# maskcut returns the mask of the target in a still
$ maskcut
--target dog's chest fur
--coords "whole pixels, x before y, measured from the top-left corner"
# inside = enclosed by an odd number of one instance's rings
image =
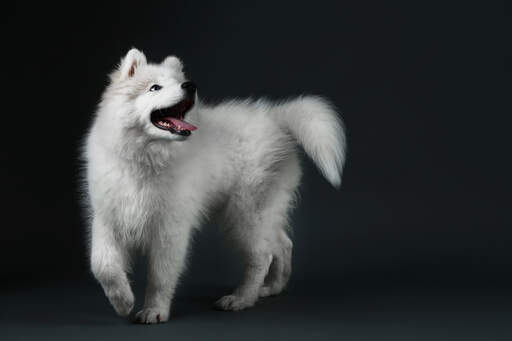
[[[169,177],[156,174],[143,176],[140,175],[136,176],[128,171],[122,171],[119,169],[114,169],[113,171],[101,177],[100,178],[97,188],[103,192],[101,208],[104,212],[103,216],[109,220],[121,239],[134,242],[140,241],[144,236],[150,226],[156,225],[166,218],[163,215],[176,209],[171,206],[172,190]]]

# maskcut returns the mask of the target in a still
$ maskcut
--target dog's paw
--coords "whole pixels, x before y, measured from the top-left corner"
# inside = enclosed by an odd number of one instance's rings
[[[169,312],[163,309],[154,307],[145,308],[137,313],[135,316],[135,322],[143,324],[152,324],[168,322],[167,321],[169,317]]]
[[[228,311],[238,311],[246,309],[252,307],[255,303],[255,299],[247,299],[247,298],[235,295],[228,295],[224,296],[214,303],[216,308],[221,310]]]
[[[126,286],[110,286],[105,288],[105,293],[118,315],[124,317],[128,316],[133,308],[135,299],[130,287],[125,285]]]

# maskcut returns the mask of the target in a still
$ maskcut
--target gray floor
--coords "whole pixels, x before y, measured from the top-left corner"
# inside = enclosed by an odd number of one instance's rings
[[[58,282],[44,285],[35,288],[10,288],[2,292],[0,320],[0,340],[151,340],[155,339],[184,340],[432,340],[512,340],[512,300],[509,294],[492,290],[436,290],[419,286],[399,287],[387,287],[377,291],[355,285],[347,285],[334,296],[331,288],[313,293],[304,290],[292,289],[278,297],[264,299],[251,310],[237,313],[222,312],[211,309],[211,302],[229,289],[206,284],[191,289],[177,298],[173,307],[172,318],[168,323],[154,326],[136,325],[117,317],[97,285],[91,281]],[[139,298],[142,293],[140,287],[135,290]]]

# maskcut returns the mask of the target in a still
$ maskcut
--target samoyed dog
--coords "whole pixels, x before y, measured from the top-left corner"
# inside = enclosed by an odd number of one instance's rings
[[[226,235],[245,260],[245,273],[242,283],[230,294],[219,299],[215,304],[219,309],[237,311],[251,307],[261,297],[279,294],[286,285],[291,273],[292,242],[287,233],[287,217],[293,205],[301,174],[297,145],[301,145],[333,187],[340,186],[344,156],[345,136],[338,113],[324,100],[315,96],[305,96],[275,103],[264,100],[232,100],[212,107],[199,101],[195,84],[185,77],[181,60],[171,55],[159,64],[148,63],[144,54],[135,48],[128,52],[110,78],[85,143],[86,183],[90,220],[90,262],[92,271],[117,313],[122,316],[128,316],[135,303],[128,276],[133,251],[140,248],[148,255],[148,281],[143,309],[135,315],[136,322],[152,324],[167,321],[178,280],[183,271],[191,235],[207,217],[218,217]]]

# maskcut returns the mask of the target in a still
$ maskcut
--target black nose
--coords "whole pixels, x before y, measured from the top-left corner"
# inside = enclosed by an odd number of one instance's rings
[[[188,81],[181,84],[181,88],[185,90],[187,93],[187,94],[191,95],[195,94],[197,88],[195,83],[190,81]]]

